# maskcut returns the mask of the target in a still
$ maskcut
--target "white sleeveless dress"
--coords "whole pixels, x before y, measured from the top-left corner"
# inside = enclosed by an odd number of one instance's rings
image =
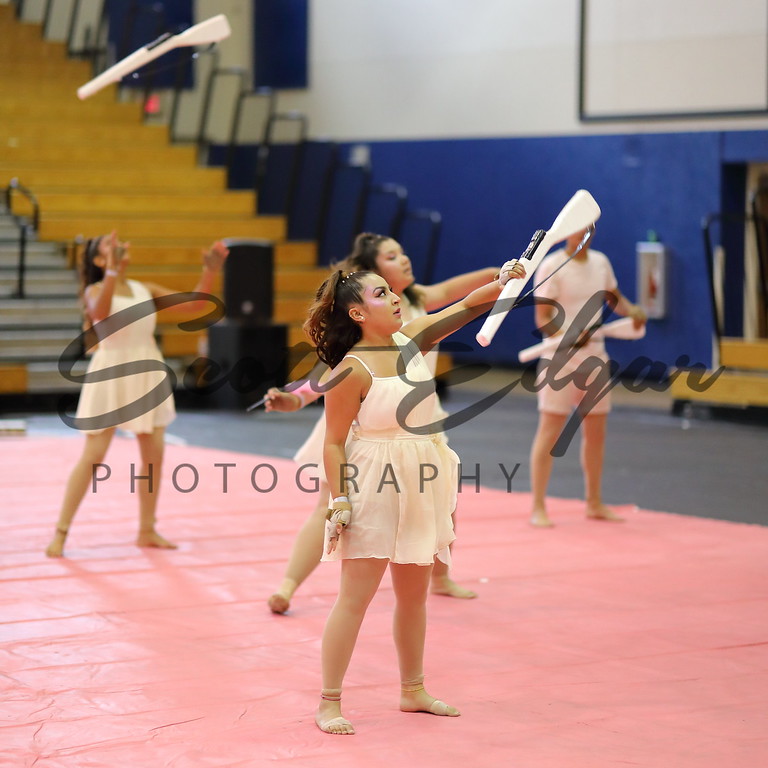
[[[87,434],[96,434],[110,427],[118,427],[136,434],[150,433],[157,427],[166,427],[175,417],[172,382],[164,365],[164,360],[154,338],[156,319],[152,296],[147,288],[139,281],[127,280],[132,296],[113,295],[109,317],[135,306],[137,317],[109,335],[104,335],[104,326],[96,323],[95,330],[101,332],[97,349],[90,360],[79,399],[75,427]],[[127,366],[108,374],[104,381],[96,380],[95,373],[114,366]],[[154,370],[136,371],[142,367]]]
[[[456,504],[459,457],[447,446],[442,432],[416,435],[408,429],[433,423],[435,408],[434,378],[417,345],[404,334],[397,333],[393,336],[407,362],[406,376],[378,377],[360,360],[371,376],[371,387],[361,406],[347,442],[347,475],[357,474],[347,487],[352,509],[351,523],[342,535],[334,553],[322,555],[324,560],[359,558],[383,558],[395,563],[432,564],[435,556],[450,566],[449,544],[455,539],[451,516]],[[414,384],[408,382],[420,382],[416,396]]]
[[[323,460],[323,450],[326,424],[324,410],[308,437],[292,458],[301,466],[306,468],[302,475],[306,478],[315,478],[324,479]],[[405,325],[415,318],[424,316],[428,313],[422,307],[413,305],[403,300],[401,307],[401,315]],[[433,377],[436,369],[438,354],[438,348],[436,346],[424,356]],[[442,407],[439,397],[435,394],[435,414],[433,421],[445,418],[448,414]]]

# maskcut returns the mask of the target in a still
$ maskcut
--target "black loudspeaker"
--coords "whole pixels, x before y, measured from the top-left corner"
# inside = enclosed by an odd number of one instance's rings
[[[223,241],[229,250],[229,254],[224,264],[223,275],[223,294],[226,317],[251,323],[270,323],[273,313],[273,274],[274,250],[272,242],[263,240],[229,239]]]
[[[216,407],[231,409],[243,409],[265,394],[269,387],[282,387],[286,382],[288,368],[287,325],[257,325],[225,319],[208,328],[208,358],[211,363],[204,381],[198,381],[210,404]]]

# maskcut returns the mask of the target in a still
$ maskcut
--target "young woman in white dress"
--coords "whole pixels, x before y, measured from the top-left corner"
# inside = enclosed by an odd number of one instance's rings
[[[479,288],[452,306],[402,325],[402,302],[383,277],[374,272],[334,273],[320,288],[305,327],[323,363],[331,369],[327,379],[324,469],[331,496],[323,559],[342,560],[340,590],[325,627],[322,643],[322,694],[315,720],[321,731],[337,734],[353,734],[354,727],[341,713],[341,688],[366,610],[389,565],[396,602],[393,631],[401,680],[400,709],[405,712],[428,712],[436,715],[457,716],[459,711],[429,695],[424,688],[423,659],[426,628],[426,601],[435,558],[450,565],[449,546],[454,538],[451,515],[456,499],[458,458],[431,424],[435,410],[434,378],[423,356],[439,341],[488,309],[508,279],[524,277],[524,267],[515,260],[502,265],[499,279]]]
[[[54,535],[46,550],[48,557],[60,557],[73,519],[93,479],[95,465],[102,464],[117,427],[136,434],[141,460],[137,478],[151,476],[151,480],[136,479],[139,506],[139,530],[136,542],[138,546],[172,548],[176,546],[157,532],[155,527],[166,427],[175,417],[173,394],[161,353],[154,339],[156,320],[155,300],[178,293],[153,283],[145,283],[125,278],[129,260],[129,243],[120,242],[114,232],[87,241],[81,260],[81,275],[86,329],[93,329],[99,344],[90,359],[74,422],[75,426],[86,435],[84,448],[68,479]],[[222,242],[216,242],[203,255],[204,267],[195,291],[210,294],[215,273],[219,271],[228,252]],[[207,304],[204,299],[184,305],[191,310]]]

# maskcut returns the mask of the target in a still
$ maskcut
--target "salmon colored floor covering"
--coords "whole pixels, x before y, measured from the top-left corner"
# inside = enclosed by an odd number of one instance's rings
[[[387,579],[370,608],[345,685],[345,713],[358,728],[351,738],[321,734],[312,721],[318,696],[320,635],[335,593],[339,565],[324,563],[296,597],[289,616],[270,615],[264,601],[279,581],[295,533],[316,499],[298,488],[292,461],[172,445],[167,448],[158,530],[181,545],[176,552],[136,549],[137,501],[130,487],[129,463],[138,461],[134,440],[116,438],[107,460],[111,474],[84,503],[69,538],[66,560],[49,560],[42,554],[53,528],[64,483],[83,443],[76,437],[0,437],[2,503],[0,522],[0,766],[40,768],[376,767],[596,768],[634,766],[661,768],[756,768],[768,764],[768,529],[625,508],[626,525],[586,521],[578,501],[552,500],[553,530],[536,530],[526,525],[528,495],[465,487],[460,499],[454,569],[456,580],[479,591],[476,601],[429,597],[427,689],[462,710],[460,719],[398,712],[398,676],[391,634],[392,593]]]

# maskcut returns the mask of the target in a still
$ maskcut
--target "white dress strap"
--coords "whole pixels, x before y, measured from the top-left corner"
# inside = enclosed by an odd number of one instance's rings
[[[355,355],[351,354],[347,354],[344,358],[345,359],[351,358],[357,360],[366,370],[373,379],[377,378],[368,365],[359,357]]]

